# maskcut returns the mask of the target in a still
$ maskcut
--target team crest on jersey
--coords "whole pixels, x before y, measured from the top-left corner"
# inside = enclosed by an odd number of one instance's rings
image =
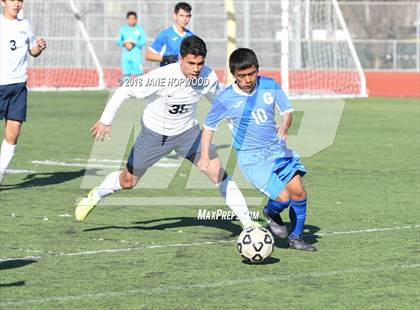
[[[245,102],[241,100],[242,101],[237,102],[234,106],[234,108],[238,108]]]
[[[271,93],[269,92],[265,92],[263,95],[263,99],[265,103],[265,104],[269,105],[273,103],[274,101],[274,99]]]

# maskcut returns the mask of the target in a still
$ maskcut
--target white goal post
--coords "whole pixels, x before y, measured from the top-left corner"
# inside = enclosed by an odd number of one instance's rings
[[[313,0],[305,0],[297,1],[281,0],[281,21],[282,28],[279,34],[279,38],[281,42],[281,83],[284,90],[290,98],[330,98],[363,97],[367,96],[365,75],[341,11],[337,0],[327,0],[323,1]]]

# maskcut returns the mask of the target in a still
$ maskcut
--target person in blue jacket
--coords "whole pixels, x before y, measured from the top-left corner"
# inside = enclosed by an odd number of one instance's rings
[[[130,11],[126,14],[127,20],[127,24],[121,27],[119,31],[118,41],[117,42],[123,49],[121,62],[122,70],[124,77],[126,78],[133,75],[136,76],[143,74],[142,57],[142,48],[146,43],[146,34],[144,30],[137,22],[137,16],[136,12]]]

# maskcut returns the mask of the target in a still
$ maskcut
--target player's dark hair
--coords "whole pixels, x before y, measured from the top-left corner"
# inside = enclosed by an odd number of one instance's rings
[[[175,5],[174,9],[174,13],[177,14],[181,9],[188,13],[190,13],[192,9],[191,5],[187,4],[189,3],[183,2],[179,2]]]
[[[133,11],[128,11],[126,15],[127,20],[130,16],[134,16],[137,20],[137,13]]]
[[[181,57],[185,57],[189,54],[191,54],[197,56],[201,56],[204,58],[206,57],[207,51],[206,45],[204,41],[199,37],[195,35],[193,35],[187,37],[183,39],[181,44],[180,53]]]
[[[255,66],[258,71],[259,66],[257,57],[254,51],[250,49],[246,48],[238,48],[230,55],[229,62],[229,68],[231,73],[233,74],[237,71],[245,70],[252,67],[253,66]]]

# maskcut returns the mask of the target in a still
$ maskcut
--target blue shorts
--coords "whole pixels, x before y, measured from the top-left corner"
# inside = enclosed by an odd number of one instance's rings
[[[250,183],[251,183],[260,191],[273,200],[275,200],[295,174],[298,174],[302,176],[306,173],[305,167],[301,164],[299,156],[293,151],[287,148],[285,141],[279,139],[276,143],[263,149],[257,149],[242,151],[237,151],[237,156],[239,165],[243,173]]]
[[[122,68],[123,74],[124,76],[135,75],[135,76],[142,75],[143,73],[143,68],[141,62],[132,60],[126,60],[122,61]]]
[[[0,85],[0,120],[5,118],[22,122],[26,120],[27,106],[27,93],[26,82],[20,83],[5,85]]]

